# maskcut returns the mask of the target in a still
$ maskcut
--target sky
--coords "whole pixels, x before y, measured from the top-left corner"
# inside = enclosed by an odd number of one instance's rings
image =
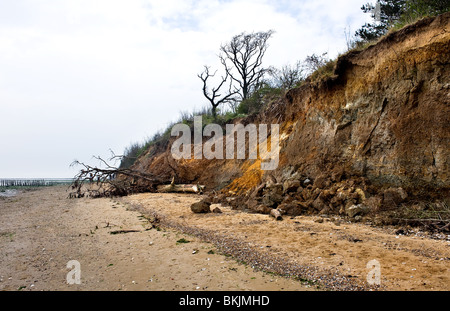
[[[306,55],[327,53],[332,58],[346,51],[345,30],[353,33],[371,18],[360,9],[367,0],[319,0],[315,1],[226,0],[0,0],[0,178],[69,178],[74,176],[81,167],[69,167],[74,160],[98,165],[92,156],[110,157],[110,149],[120,155],[129,144],[143,141],[176,120],[182,111],[190,111],[209,105],[202,93],[202,82],[197,76],[205,65],[220,69],[218,58],[220,45],[226,43],[236,34],[275,30],[263,61],[264,66],[279,67],[305,59]]]

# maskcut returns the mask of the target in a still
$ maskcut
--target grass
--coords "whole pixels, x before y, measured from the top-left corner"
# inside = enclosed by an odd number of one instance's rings
[[[311,82],[320,82],[325,80],[333,76],[334,76],[334,70],[337,62],[337,58],[333,60],[330,60],[324,65],[320,67],[314,72],[310,75]]]

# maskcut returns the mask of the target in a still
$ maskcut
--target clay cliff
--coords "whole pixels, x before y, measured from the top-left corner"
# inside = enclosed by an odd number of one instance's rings
[[[257,115],[234,121],[243,124],[280,124],[280,159],[278,168],[272,171],[261,171],[261,160],[176,160],[171,156],[170,145],[163,149],[153,147],[134,164],[134,168],[150,172],[168,180],[175,176],[176,183],[198,183],[206,185],[206,189],[212,191],[211,200],[226,202],[234,207],[266,213],[275,208],[288,215],[297,215],[305,213],[339,214],[354,217],[394,208],[403,204],[416,205],[422,202],[449,202],[450,178],[449,165],[450,151],[450,12],[434,18],[427,18],[387,35],[378,42],[360,51],[351,51],[338,58],[332,76],[318,81],[308,81],[298,88],[292,89],[282,98],[274,102]]]

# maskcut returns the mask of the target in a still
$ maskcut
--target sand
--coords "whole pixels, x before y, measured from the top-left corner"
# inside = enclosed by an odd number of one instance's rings
[[[433,239],[419,231],[408,235],[396,234],[396,228],[380,228],[358,223],[348,223],[330,218],[300,216],[277,221],[267,215],[251,214],[220,206],[222,213],[192,214],[189,205],[201,199],[198,195],[168,194],[138,194],[121,198],[83,199],[67,199],[66,187],[51,187],[18,193],[15,197],[0,198],[0,290],[14,291],[19,290],[45,291],[62,290],[158,290],[219,291],[232,290],[293,291],[316,290],[450,290],[450,242],[446,239]],[[80,284],[68,284],[66,277],[74,268],[66,265],[71,259],[80,263]],[[379,285],[376,279],[366,278],[375,268],[366,264],[373,260],[379,262]]]
[[[229,290],[266,290],[270,291],[287,290],[311,290],[315,288],[296,281],[258,271],[227,256],[221,255],[213,244],[201,242],[199,238],[178,232],[169,228],[156,229],[138,212],[129,210],[129,206],[114,199],[103,198],[99,199],[67,199],[66,187],[51,187],[19,193],[16,197],[0,198],[0,290],[11,291],[21,290],[26,291],[100,291],[131,290],[135,291],[148,290],[169,291],[186,290],[190,291]],[[69,260],[77,260],[80,265],[80,284],[67,284],[67,274],[74,270],[74,266],[66,267]],[[181,243],[176,241],[189,241],[189,243]],[[110,234],[122,231],[127,233]]]

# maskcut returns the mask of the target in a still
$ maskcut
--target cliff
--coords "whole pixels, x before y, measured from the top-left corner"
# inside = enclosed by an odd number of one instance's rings
[[[272,171],[261,171],[261,160],[176,160],[171,156],[170,145],[162,151],[152,148],[135,163],[134,168],[150,172],[168,180],[175,176],[176,182],[205,184],[208,190],[216,190],[213,200],[227,202],[238,208],[244,208],[267,213],[274,207],[289,215],[308,213],[338,213],[355,217],[364,208],[375,212],[407,202],[429,202],[435,200],[448,200],[450,185],[449,165],[450,155],[450,12],[434,18],[427,18],[388,35],[375,44],[361,51],[351,51],[337,59],[333,75],[318,82],[307,81],[300,87],[289,91],[285,97],[267,107],[259,115],[234,121],[243,124],[280,124],[280,159],[278,168]]]

